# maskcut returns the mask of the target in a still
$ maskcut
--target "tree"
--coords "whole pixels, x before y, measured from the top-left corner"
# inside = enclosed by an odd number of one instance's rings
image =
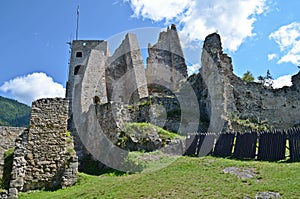
[[[259,77],[258,75],[258,82],[262,84],[264,84],[265,79],[264,78],[264,77],[260,75]]]
[[[271,75],[269,70],[267,70],[267,74],[266,74],[265,78],[264,82],[265,80],[264,85],[265,86],[268,88],[273,88],[273,77]]]
[[[258,82],[260,83],[267,88],[273,88],[273,79],[271,75],[269,70],[267,70],[267,73],[265,77],[261,76],[258,76]]]
[[[249,82],[253,82],[254,80],[254,78],[251,72],[250,71],[246,71],[243,75],[242,80]]]

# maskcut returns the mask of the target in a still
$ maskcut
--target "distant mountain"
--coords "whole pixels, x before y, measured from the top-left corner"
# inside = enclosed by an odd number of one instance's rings
[[[27,127],[29,124],[29,122],[31,107],[30,107],[15,100],[10,99],[6,98],[0,96],[0,126],[6,126],[23,127]]]

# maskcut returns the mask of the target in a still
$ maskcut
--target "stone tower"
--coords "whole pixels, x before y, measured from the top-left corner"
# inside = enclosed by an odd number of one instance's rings
[[[106,41],[100,40],[73,40],[71,47],[71,56],[70,60],[69,73],[67,85],[66,97],[72,100],[73,96],[74,87],[78,84],[83,80],[85,75],[92,75],[93,76],[89,78],[97,77],[97,75],[103,75],[105,68],[105,62],[109,54],[108,45]],[[103,86],[102,89],[103,90],[95,89],[98,95],[102,94],[101,102],[105,103],[107,102],[106,95],[106,90]],[[103,80],[100,84],[106,84]],[[70,105],[72,102],[70,100]],[[84,72],[88,72],[87,74]]]
[[[148,92],[146,79],[144,66],[143,61],[138,42],[136,35],[128,33],[125,37],[120,46],[116,49],[114,53],[108,60],[106,73],[107,85],[107,89],[108,97],[109,101],[117,101],[121,102],[128,103],[132,100],[137,101],[140,99],[148,96]]]
[[[69,109],[69,113],[70,119],[68,125],[69,132],[70,130],[74,138],[75,148],[80,161],[85,156],[89,154],[82,142],[81,137],[82,133],[87,134],[90,132],[78,132],[78,126],[82,121],[75,120],[80,116],[87,114],[91,109],[95,109],[95,104],[106,104],[112,102],[120,102],[126,104],[148,96],[147,82],[146,81],[144,65],[136,35],[132,34],[127,34],[121,44],[111,56],[109,54],[108,42],[100,40],[76,40],[72,42],[71,54],[69,70],[69,78],[67,84],[66,96],[69,100],[70,104]]]
[[[185,60],[176,28],[174,24],[172,24],[170,29],[169,27],[166,32],[164,31],[160,33],[159,38],[157,43],[152,46],[149,44],[148,48],[148,52],[149,56],[147,59],[147,65],[146,74],[148,83],[157,83],[168,87],[171,89],[177,89],[179,85],[179,81],[187,77],[188,76],[187,72],[187,68]]]
[[[109,101],[120,101],[124,102],[124,98],[135,97],[127,95],[134,95],[138,99],[148,96],[147,84],[145,74],[142,57],[136,35],[128,33],[125,37],[120,46],[116,50],[112,56],[109,56],[108,44],[106,41],[98,40],[77,40],[73,41],[72,45],[69,72],[69,76],[67,84],[67,88],[66,97],[69,98],[71,104],[74,97],[74,91],[76,87],[81,87],[80,99],[81,101],[83,111],[87,111],[90,104],[97,103],[105,104]]]
[[[66,88],[66,96],[69,100],[69,116],[68,129],[72,134],[74,139],[75,149],[80,162],[89,153],[86,149],[82,143],[73,120],[73,100],[78,98],[78,96],[83,103],[80,108],[82,111],[86,111],[90,104],[94,103],[93,100],[97,99],[103,103],[107,103],[107,98],[106,91],[104,75],[105,75],[105,63],[109,54],[108,46],[106,41],[100,40],[73,40],[71,47],[71,55],[69,69],[69,75],[67,84]],[[82,91],[84,93],[78,93]]]

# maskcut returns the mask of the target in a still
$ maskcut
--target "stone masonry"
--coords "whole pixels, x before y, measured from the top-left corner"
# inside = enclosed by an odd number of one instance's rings
[[[108,48],[109,44],[105,41],[78,40],[73,42],[70,63],[69,80],[67,84],[67,97],[70,101],[70,119],[68,128],[74,136],[76,152],[80,159],[99,146],[87,148],[82,143],[84,137],[84,143],[92,143],[94,132],[99,126],[109,130],[105,134],[114,141],[114,134],[118,134],[120,127],[113,122],[109,123],[101,121],[101,117],[95,118],[95,111],[104,110],[106,118],[110,118],[111,105],[115,103],[134,104],[140,100],[148,97],[148,92],[152,95],[152,84],[161,86],[166,93],[159,87],[155,96],[164,100],[168,96],[173,96],[175,101],[179,100],[179,110],[170,111],[163,103],[150,107],[145,108],[145,113],[133,113],[138,118],[142,114],[142,120],[149,121],[159,124],[164,122],[150,118],[150,114],[146,113],[160,107],[163,121],[167,121],[167,128],[178,132],[201,131],[205,132],[210,131],[214,132],[234,130],[238,130],[232,121],[232,117],[246,119],[256,117],[256,121],[266,121],[275,128],[288,128],[299,124],[299,113],[295,110],[299,110],[299,75],[293,77],[293,86],[289,88],[277,89],[276,90],[264,88],[261,84],[245,82],[233,74],[233,69],[230,57],[223,52],[220,36],[215,33],[208,36],[204,42],[201,60],[202,67],[199,73],[188,78],[188,82],[192,87],[197,99],[191,101],[192,93],[182,91],[181,86],[186,84],[187,74],[187,68],[176,28],[173,24],[167,31],[161,32],[157,43],[148,47],[147,67],[144,66],[136,35],[128,33],[120,45],[110,57]],[[199,105],[200,115],[196,112],[190,112]],[[80,137],[75,123],[81,124]],[[285,114],[279,114],[282,109]],[[73,120],[77,115],[77,121]]]
[[[68,100],[61,98],[54,98],[52,99],[41,99],[33,102],[29,129],[24,131],[17,140],[14,155],[12,175],[10,184],[9,195],[13,198],[17,195],[18,191],[25,191],[44,188],[49,189],[54,189],[67,186],[74,184],[77,178],[77,169],[78,165],[77,161],[77,157],[74,150],[73,141],[72,137],[67,132],[68,110]]]
[[[283,129],[300,126],[300,72],[292,77],[292,86],[279,89],[266,88],[260,83],[243,81],[233,73],[232,59],[223,52],[220,36],[216,33],[208,35],[204,42],[199,73],[187,78],[187,68],[176,28],[173,24],[167,31],[161,32],[157,43],[148,48],[147,68],[145,69],[136,35],[128,33],[120,45],[110,57],[108,43],[101,40],[77,40],[72,42],[69,75],[67,85],[66,98],[42,99],[33,102],[29,129],[20,128],[0,127],[0,179],[3,172],[3,155],[6,150],[15,147],[9,193],[10,198],[16,198],[19,191],[25,191],[37,189],[53,189],[73,185],[77,178],[78,162],[91,153],[106,166],[118,169],[127,152],[114,145],[126,122],[150,122],[170,130],[183,134],[196,131],[211,132],[237,131],[244,130],[234,122],[234,117],[243,120],[250,119],[258,123],[264,121],[274,128]],[[161,86],[156,92],[152,92],[155,84]],[[198,105],[200,113],[196,111]]]
[[[149,55],[147,59],[147,63],[146,74],[148,84],[158,84],[162,85],[166,87],[170,90],[174,90],[178,89],[180,80],[187,78],[187,68],[177,31],[175,25],[172,25],[170,30],[169,27],[166,32],[164,31],[160,33],[159,38],[157,43],[152,46],[149,43],[148,50]]]
[[[15,141],[18,136],[26,129],[24,128],[14,127],[10,127],[2,126],[0,128],[0,179],[2,179],[4,162],[4,152],[11,148],[14,148],[15,146]]]
[[[68,128],[74,137],[75,147],[76,152],[80,161],[89,153],[85,146],[83,145],[76,128],[73,115],[74,111],[78,114],[84,113],[88,113],[91,106],[95,104],[104,104],[110,101],[124,102],[124,101],[128,102],[132,100],[136,101],[144,97],[148,96],[145,74],[142,57],[136,35],[132,34],[127,34],[121,44],[111,57],[109,54],[107,41],[87,40],[79,40],[73,41],[72,46],[69,74],[69,79],[67,85],[66,97],[70,100],[70,109],[69,111],[70,119]]]
[[[284,129],[299,126],[300,122],[300,72],[292,77],[292,81],[293,85],[290,87],[284,87],[280,89],[272,89],[264,87],[262,84],[254,82],[246,82],[242,80],[233,73],[231,58],[223,53],[222,49],[220,36],[215,33],[207,36],[204,42],[202,55],[201,59],[202,63],[202,67],[198,75],[201,80],[201,85],[206,85],[208,93],[207,92],[206,100],[202,98],[202,102],[207,102],[206,107],[208,107],[206,114],[209,115],[210,120],[209,131],[218,132],[232,130],[241,130],[239,126],[233,126],[232,116],[241,119],[251,119],[255,121],[264,121],[274,128],[279,129]],[[200,87],[200,85],[195,87]]]
[[[128,103],[132,100],[137,101],[142,98],[148,96],[147,81],[146,83],[145,73],[142,56],[136,35],[128,33],[125,37],[121,44],[115,51],[113,55],[109,59],[106,72],[108,97],[108,101],[115,101]]]

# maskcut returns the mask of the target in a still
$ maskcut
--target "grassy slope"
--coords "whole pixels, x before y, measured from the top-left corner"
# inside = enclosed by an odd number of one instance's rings
[[[142,173],[129,175],[117,176],[112,173],[96,176],[92,176],[81,173],[79,181],[75,186],[53,192],[40,191],[31,193],[22,193],[20,198],[82,198],[242,198],[246,196],[254,198],[257,192],[268,191],[272,191],[279,192],[283,198],[300,198],[300,163],[276,163],[252,161],[241,161],[228,159],[209,157],[199,158],[185,157],[181,157],[176,160],[169,160],[173,163],[162,169],[154,171],[149,168]],[[242,180],[231,174],[225,174],[221,171],[228,166],[250,167],[258,169],[258,176],[252,179]],[[164,158],[162,162],[168,161]]]
[[[28,126],[31,108],[28,106],[24,104],[17,102],[17,101],[6,98],[0,96],[0,126],[7,126],[24,127]]]

